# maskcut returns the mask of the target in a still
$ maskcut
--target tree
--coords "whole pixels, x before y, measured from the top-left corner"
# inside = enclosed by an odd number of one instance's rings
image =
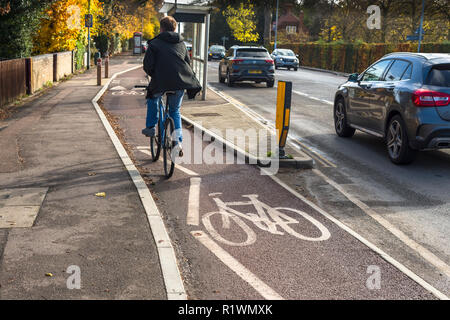
[[[33,36],[39,27],[40,18],[42,14],[42,9],[47,7],[49,1],[47,0],[40,1],[26,0],[0,0],[1,15],[0,16],[0,58],[7,59],[31,56],[33,45]]]
[[[75,49],[78,40],[83,40],[87,39],[87,28],[84,27],[84,17],[88,12],[88,0],[58,0],[53,2],[45,12],[41,20],[39,29],[34,38],[34,52],[41,54],[63,51],[69,51]],[[102,8],[101,3],[97,0],[91,0],[90,7],[90,12],[93,16],[93,28],[91,28],[91,35],[95,36],[100,28],[99,21],[99,17],[102,13]]]
[[[255,42],[259,40],[259,35],[256,31],[255,15],[254,8],[253,4],[248,3],[245,7],[242,2],[237,9],[229,5],[223,14],[226,18],[227,23],[232,31],[234,38],[241,42],[247,43],[251,42]]]

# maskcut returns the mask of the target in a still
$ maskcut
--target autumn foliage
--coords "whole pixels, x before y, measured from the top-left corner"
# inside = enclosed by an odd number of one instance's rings
[[[132,37],[134,32],[138,31],[143,32],[146,38],[153,38],[159,31],[159,26],[157,13],[154,7],[154,1],[140,1],[90,0],[90,10],[89,7],[89,0],[57,0],[52,2],[45,11],[40,23],[39,29],[34,36],[34,53],[46,53],[73,50],[81,44],[87,46],[87,30],[84,19],[85,14],[89,13],[93,15],[93,26],[90,30],[92,38],[100,35],[107,38],[109,42],[113,44],[119,41],[128,39]]]
[[[59,0],[52,3],[46,11],[44,16],[41,20],[41,25],[34,39],[35,49],[35,53],[48,53],[53,52],[66,51],[75,49],[77,40],[87,38],[87,30],[84,26],[84,17],[88,12],[88,0]],[[102,6],[99,0],[91,0],[90,11],[94,19],[94,26],[91,30],[91,35],[96,35],[100,27],[98,21],[99,17],[102,13]]]

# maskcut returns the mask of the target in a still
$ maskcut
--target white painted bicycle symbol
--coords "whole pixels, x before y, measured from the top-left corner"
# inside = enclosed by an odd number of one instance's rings
[[[248,197],[249,201],[233,202],[224,202],[216,196],[221,195],[221,193],[210,194],[220,210],[205,214],[202,218],[202,222],[209,233],[213,238],[222,243],[232,246],[245,246],[252,245],[256,240],[256,233],[249,227],[248,223],[251,223],[260,229],[275,235],[283,235],[286,233],[301,240],[312,241],[324,241],[329,239],[331,235],[329,231],[323,224],[306,213],[302,211],[290,208],[280,207],[271,207],[258,199],[258,195],[243,195],[244,199]],[[319,230],[320,236],[313,237],[300,234],[294,229],[294,225],[299,225],[300,221],[297,220],[297,216],[301,217],[308,221]],[[234,242],[226,239],[221,234],[225,233],[227,229],[230,229],[233,221],[243,232],[245,241],[241,242]],[[240,206],[254,206],[257,213],[244,213],[230,207],[238,207]],[[221,219],[212,219],[216,216],[220,216]]]

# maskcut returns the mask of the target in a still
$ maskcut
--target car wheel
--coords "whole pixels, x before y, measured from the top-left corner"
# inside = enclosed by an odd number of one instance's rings
[[[397,115],[390,120],[387,130],[386,139],[386,143],[389,157],[392,162],[396,164],[407,164],[411,163],[414,159],[416,155],[416,150],[413,150],[409,145],[409,141],[406,130],[406,126],[401,116]]]
[[[286,69],[289,71],[292,69],[289,67]]]
[[[268,88],[270,88],[274,87],[274,80],[270,81],[267,81],[266,84]]]
[[[233,87],[234,83],[231,79],[231,77],[229,71],[227,73],[227,81],[228,87]]]
[[[279,70],[279,67],[277,66],[274,67],[276,68],[274,69]]]
[[[294,71],[298,71],[298,68],[294,68]]]
[[[355,132],[355,129],[350,127],[347,122],[345,106],[345,103],[343,99],[339,99],[335,104],[334,109],[334,116],[335,130],[338,136],[348,138],[353,136]]]
[[[219,65],[219,70],[218,75],[220,84],[221,83],[225,83],[225,78],[221,76],[220,67]]]

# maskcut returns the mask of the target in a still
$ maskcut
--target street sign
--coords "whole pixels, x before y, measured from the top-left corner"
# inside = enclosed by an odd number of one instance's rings
[[[406,40],[409,41],[417,41],[420,40],[418,39],[423,40],[423,34],[420,38],[419,35],[408,35]]]
[[[93,15],[91,14],[86,14],[85,17],[85,27],[90,28],[94,27],[93,26]]]

